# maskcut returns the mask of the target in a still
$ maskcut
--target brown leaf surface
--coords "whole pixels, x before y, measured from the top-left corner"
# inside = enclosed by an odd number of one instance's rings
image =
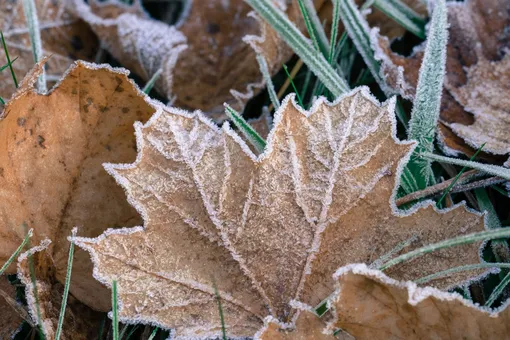
[[[339,269],[335,275],[338,279],[338,289],[335,295],[331,300],[337,319],[331,326],[344,329],[358,339],[476,339],[509,339],[510,308],[497,311],[491,311],[481,308],[462,298],[459,294],[442,292],[430,287],[420,288],[410,282],[395,281],[379,271],[369,269],[364,265],[352,265]]]
[[[326,325],[311,308],[306,308],[300,307],[297,312],[298,316],[294,325],[290,329],[287,325],[283,325],[275,319],[271,317],[267,317],[264,321],[264,325],[257,333],[254,338],[254,340],[330,340],[341,339],[330,334],[326,334],[322,331],[325,331]]]
[[[224,111],[223,104],[225,101],[240,110],[245,102],[264,87],[253,49],[243,41],[243,37],[262,34],[263,38],[253,43],[266,58],[271,73],[275,73],[292,54],[290,50],[267,25],[247,15],[252,9],[242,0],[232,0],[228,2],[221,0],[207,1],[207,5],[202,2],[193,2],[189,11],[183,19],[174,26],[152,19],[143,10],[139,0],[135,0],[133,6],[127,6],[116,0],[99,3],[95,0],[89,1],[89,7],[82,0],[75,0],[77,11],[82,18],[89,23],[110,53],[126,67],[130,69],[147,81],[160,68],[164,73],[156,83],[156,89],[168,98],[176,98],[174,105],[189,109],[200,109],[214,116],[222,116]],[[287,12],[290,17],[301,20],[299,9],[294,3],[288,7]]]
[[[39,23],[41,30],[41,37],[43,54],[51,57],[46,66],[48,85],[54,84],[68,68],[75,59],[93,60],[98,45],[96,37],[86,24],[70,13],[66,6],[66,0],[49,1],[43,0],[35,0]],[[19,58],[12,65],[19,82],[34,65],[34,60],[22,4],[22,0],[6,0],[0,2],[0,29],[4,35],[11,60],[17,57]],[[16,90],[10,73],[7,69],[0,73],[0,96],[7,101]],[[7,63],[3,48],[0,43],[0,67]]]
[[[439,212],[427,205],[403,216],[397,212],[393,202],[395,179],[399,177],[399,166],[412,151],[412,143],[402,143],[395,138],[394,100],[381,106],[363,87],[347,95],[334,104],[319,100],[309,112],[300,111],[289,95],[276,114],[266,151],[258,157],[253,154],[239,136],[226,125],[220,130],[198,112],[190,113],[152,103],[155,114],[147,124],[135,124],[140,154],[134,164],[107,164],[106,168],[126,191],[130,201],[144,217],[144,227],[108,231],[97,238],[74,238],[76,243],[90,252],[94,262],[96,278],[108,285],[116,278],[122,305],[119,315],[127,320],[156,323],[168,328],[176,328],[176,334],[182,336],[212,337],[221,335],[214,290],[216,284],[222,300],[229,336],[253,336],[267,314],[289,323],[294,313],[288,302],[303,297],[305,302],[317,303],[333,291],[332,273],[346,261],[372,262],[412,236],[416,239],[405,251],[424,244],[483,229],[482,217],[458,206],[446,212]],[[394,277],[407,279],[466,263],[479,262],[477,245],[469,245],[460,253],[445,252],[417,260],[392,272]],[[469,273],[436,282],[439,287],[449,286],[467,279]]]
[[[0,279],[0,339],[11,339],[16,334],[22,323],[23,319],[18,311],[20,307],[15,300],[15,291],[14,286],[11,285],[6,277],[2,276]]]
[[[510,144],[508,133],[510,126],[510,112],[508,108],[508,82],[510,75],[509,58],[507,54],[510,47],[510,2],[506,0],[467,0],[463,2],[448,2],[449,36],[445,88],[442,101],[439,131],[439,139],[444,145],[447,151],[464,153],[470,156],[485,142],[483,158],[500,163],[509,154]],[[378,54],[383,60],[382,69],[390,84],[408,98],[413,98],[423,55],[424,45],[418,46],[410,57],[404,57],[392,52],[386,39],[379,37],[380,50]],[[403,75],[398,76],[403,70]]]
[[[146,121],[153,112],[127,77],[126,71],[113,71],[109,69],[79,62],[72,66],[64,80],[48,95],[39,95],[34,92],[29,81],[25,81],[14,100],[6,105],[0,125],[0,196],[2,200],[0,215],[0,236],[2,243],[0,250],[0,263],[4,263],[24,239],[23,222],[35,230],[34,243],[49,237],[54,243],[50,246],[51,260],[46,265],[56,268],[55,275],[62,283],[65,277],[69,244],[67,240],[73,226],[79,226],[81,235],[98,236],[108,227],[137,225],[141,223],[139,215],[126,201],[125,193],[103,169],[102,163],[106,161],[131,162],[136,158],[136,150],[133,125],[134,120]],[[80,300],[97,309],[108,310],[110,303],[109,292],[91,277],[92,267],[88,254],[78,249],[73,268],[71,291]],[[26,79],[35,80],[36,76],[30,75]]]
[[[35,301],[37,295],[37,300],[41,317],[42,330],[47,340],[54,340],[59,318],[63,291],[65,291],[63,285],[52,281],[51,268],[46,262],[50,254],[41,254],[48,251],[49,240],[43,240],[40,245],[35,247],[20,255],[18,262],[18,277],[25,286],[25,293],[32,321],[36,326],[38,323],[38,312]],[[102,314],[94,311],[77,301],[73,296],[69,296],[67,303],[62,332],[61,339],[80,340],[97,339],[101,322],[103,318]],[[37,278],[36,283],[37,294],[34,294],[34,286],[31,278],[29,262],[29,256],[32,256],[34,269],[34,273]]]

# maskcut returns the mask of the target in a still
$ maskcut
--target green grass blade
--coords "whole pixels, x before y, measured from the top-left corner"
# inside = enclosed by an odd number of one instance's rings
[[[148,339],[149,340],[153,340],[157,333],[157,331],[160,329],[157,327],[155,327]]]
[[[162,75],[163,71],[162,69],[158,69],[149,80],[145,85],[142,91],[146,94],[149,94],[150,92],[161,75]]]
[[[426,38],[425,28],[426,20],[409,7],[404,3],[399,0],[376,0],[372,5],[392,19],[400,25],[418,37],[422,39]]]
[[[234,124],[242,133],[250,143],[254,146],[257,151],[261,153],[264,151],[266,144],[265,140],[252,128],[240,114],[229,106],[230,105],[225,104],[225,110],[226,114],[229,118]]]
[[[505,167],[495,165],[479,163],[479,162],[464,160],[442,156],[437,154],[429,153],[423,153],[418,156],[425,158],[430,160],[454,165],[463,166],[481,171],[492,175],[501,177],[510,180],[510,169]]]
[[[412,259],[429,253],[438,250],[452,247],[454,246],[466,244],[484,240],[490,240],[510,237],[510,228],[502,228],[498,229],[469,234],[446,240],[440,242],[425,246],[407,253],[399,256],[385,263],[378,268],[380,270],[385,270],[393,266]]]
[[[113,340],[119,340],[119,332],[118,311],[118,306],[117,285],[117,281],[113,279],[112,284],[112,320],[113,336]]]
[[[438,201],[436,205],[438,206],[439,208],[441,203],[457,182],[462,174],[466,171],[467,168],[468,167],[464,166],[447,188],[445,190],[443,194]],[[473,155],[470,159],[470,161],[473,161],[485,145],[485,142]]]
[[[336,45],[338,32],[338,28],[340,20],[340,15],[339,10],[340,12],[339,0],[333,0],[333,5],[332,24],[330,38],[330,49],[328,59],[329,63],[334,67],[333,60],[337,61],[333,58],[336,54]]]
[[[7,103],[2,99],[4,98],[0,97],[0,104],[4,105]]]
[[[39,23],[37,13],[36,6],[34,0],[22,0],[23,8],[25,16],[27,26],[29,33],[31,44],[34,61],[37,64],[42,58],[42,46]],[[42,72],[38,79],[37,84],[37,88],[39,92],[44,93],[47,91],[45,71],[44,73],[44,66]]]
[[[227,340],[225,323],[223,310],[221,302],[221,298],[217,289],[216,285],[214,285],[214,290],[218,305],[220,319],[222,331],[222,338],[223,340]]]
[[[311,20],[312,13],[315,14],[315,18],[317,15],[312,3],[312,9],[304,3],[309,3],[309,0],[297,0],[301,12],[308,32],[316,51],[321,52],[326,58],[329,53],[329,49],[327,46],[327,39],[322,28],[318,19],[315,22]],[[324,40],[319,41],[318,37],[318,30],[321,30],[323,34],[323,40],[325,37],[326,41],[325,43]]]
[[[134,327],[131,327],[131,329],[129,333],[127,335],[125,339],[125,340],[129,340],[133,335],[135,332],[139,327],[139,325],[135,325]]]
[[[434,144],[442,94],[446,63],[446,45],[448,37],[448,31],[447,12],[445,0],[438,0],[435,5],[423,60],[420,70],[419,78],[409,126],[408,138],[418,141],[417,147],[407,166],[415,177],[418,185],[417,190],[421,190],[432,184],[433,174],[430,161],[417,156],[419,153],[430,152],[434,151]]]
[[[485,304],[486,307],[491,307],[493,303],[497,300],[506,287],[510,282],[510,272],[509,272],[500,283],[496,286],[487,300]]]
[[[311,45],[310,40],[306,38],[288,18],[285,14],[275,7],[270,0],[246,0],[249,5],[265,20],[270,24],[293,50],[303,61],[308,67],[321,81],[336,98],[350,89],[346,81],[340,77],[334,69],[328,62],[323,55],[315,52]]]
[[[102,321],[99,329],[98,340],[102,340],[105,326],[107,316],[106,313]]]
[[[269,96],[275,110],[277,110],[280,106],[280,104],[270,75],[267,63],[265,59],[262,55],[258,54],[257,54],[256,58],[259,64],[259,67],[265,81],[267,90],[268,90]]]
[[[284,63],[283,68],[287,76],[290,81],[292,87],[300,105],[300,106],[304,108],[304,106],[300,95],[290,74],[286,65]]]
[[[327,57],[329,53],[330,47],[329,42],[321,21],[315,8],[314,1],[312,0],[301,0],[303,3],[306,9],[316,36],[317,36],[319,45],[324,56]]]
[[[4,71],[6,68],[10,68],[10,67],[18,58],[19,57],[15,57],[12,61],[9,62],[5,65],[1,67],[0,68],[0,72]]]
[[[0,269],[0,275],[2,275],[5,271],[18,256],[20,253],[25,247],[29,242],[30,237],[33,235],[33,229],[30,229],[27,233],[24,239],[20,245],[16,250],[4,264]]]
[[[502,227],[501,223],[495,210],[486,192],[483,188],[474,190],[478,203],[481,212],[485,211],[487,212],[486,221],[486,228],[490,230],[498,229]],[[497,262],[510,262],[510,250],[507,242],[502,240],[493,240],[491,243],[491,248]]]
[[[491,268],[510,269],[510,263],[482,263],[480,264],[474,264],[461,266],[452,268],[442,271],[414,280],[415,284],[423,284],[434,280],[443,277],[448,276],[455,273],[480,269]]]
[[[361,55],[372,75],[383,91],[388,95],[390,94],[388,87],[380,72],[380,63],[375,59],[370,37],[370,28],[366,20],[356,6],[353,0],[339,0],[339,13],[346,30],[349,36],[352,40],[358,51]]]
[[[11,75],[16,88],[18,88],[18,84],[16,76],[14,70],[12,66],[12,62],[10,58],[4,36],[2,31],[0,31],[0,34],[4,51],[7,60],[7,64],[11,72]]]
[[[73,263],[74,247],[74,243],[70,242],[69,254],[68,257],[66,277],[65,282],[63,295],[61,305],[60,313],[55,338],[57,340],[59,340],[61,335],[68,297]],[[72,232],[72,236],[76,236],[76,228],[74,228]]]

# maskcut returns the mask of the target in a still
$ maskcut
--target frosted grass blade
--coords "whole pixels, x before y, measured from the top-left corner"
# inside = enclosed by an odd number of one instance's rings
[[[34,0],[22,0],[23,7],[27,26],[29,33],[34,61],[37,64],[42,58],[42,45],[41,40],[39,23],[37,15],[36,6]],[[37,83],[37,88],[40,93],[45,93],[47,90],[45,73],[43,66],[43,71],[39,77]]]

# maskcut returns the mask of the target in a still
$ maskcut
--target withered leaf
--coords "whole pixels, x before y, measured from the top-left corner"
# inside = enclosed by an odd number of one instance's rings
[[[334,340],[339,338],[334,336],[330,330],[329,334],[325,332],[326,325],[312,309],[307,306],[297,305],[292,306],[298,310],[295,324],[290,327],[288,325],[282,324],[272,317],[267,317],[264,321],[264,325],[257,333],[254,338],[254,340]]]
[[[448,2],[449,38],[447,56],[445,88],[442,101],[439,128],[439,138],[446,151],[454,154],[460,152],[470,156],[485,143],[483,150],[486,154],[480,157],[497,162],[506,160],[510,151],[510,140],[507,133],[510,128],[510,112],[508,108],[508,81],[510,77],[509,59],[507,55],[510,44],[510,3],[506,0],[466,0],[462,2]],[[410,57],[404,57],[392,52],[387,40],[380,36],[373,44],[380,47],[377,54],[382,60],[382,71],[389,83],[406,97],[412,99],[418,79],[418,72],[423,56],[424,45],[418,46]]]
[[[6,277],[2,276],[0,279],[0,339],[12,339],[21,326],[23,319],[19,312],[22,308],[15,300],[15,291],[14,286],[11,285]]]
[[[213,116],[222,116],[224,111],[223,103],[227,102],[237,109],[241,109],[245,102],[259,91],[264,85],[255,56],[254,50],[242,40],[249,35],[251,43],[266,58],[271,73],[275,73],[293,53],[268,26],[248,15],[252,8],[242,0],[213,0],[206,3],[193,2],[187,14],[174,26],[153,19],[143,10],[140,0],[135,0],[132,6],[127,6],[119,1],[113,0],[99,3],[95,0],[89,1],[90,7],[81,0],[74,0],[80,16],[89,23],[109,51],[125,66],[147,81],[161,68],[164,72],[156,84],[156,88],[169,99],[175,98],[175,105],[184,108],[202,110]],[[301,16],[297,4],[287,6],[287,14],[300,22]]]
[[[77,62],[70,68],[65,79],[47,95],[36,95],[30,82],[24,81],[15,98],[6,105],[0,123],[0,196],[2,200],[0,215],[0,262],[4,263],[24,239],[23,222],[35,231],[33,243],[49,237],[53,242],[49,249],[52,260],[45,263],[50,267],[55,267],[56,278],[62,282],[65,278],[69,243],[67,239],[75,225],[80,227],[80,233],[93,237],[100,234],[108,227],[137,225],[142,222],[136,211],[128,204],[124,193],[102,167],[104,161],[132,162],[136,157],[136,150],[133,125],[134,120],[146,121],[152,112],[140,93],[136,91],[125,70],[112,71],[106,67]],[[109,291],[92,278],[92,266],[88,254],[78,249],[75,255],[71,288],[72,294],[94,308],[108,311],[110,303]],[[35,81],[37,74],[30,73],[27,80]]]
[[[61,76],[75,59],[93,60],[98,45],[96,37],[86,24],[71,13],[66,6],[66,1],[59,0],[55,1],[35,0],[41,34],[43,54],[51,57],[46,66],[48,85],[54,84]],[[22,4],[22,0],[10,0],[0,2],[0,30],[3,32],[11,59],[18,58],[12,65],[19,81],[35,65],[29,35]],[[4,70],[0,75],[0,96],[7,100],[16,90],[9,70]],[[0,65],[5,65],[7,60],[0,43]]]
[[[48,251],[50,240],[43,240],[40,245],[34,247],[19,256],[18,263],[18,277],[25,286],[25,294],[33,324],[37,325],[39,321],[38,313],[40,313],[41,321],[41,329],[44,334],[46,340],[54,340],[59,318],[64,287],[59,283],[53,282],[50,267],[47,262],[50,256],[41,254]],[[82,340],[93,339],[98,337],[102,314],[94,311],[77,301],[72,295],[68,297],[62,332],[60,339],[75,339]],[[37,279],[36,284],[37,296],[35,293],[30,271],[29,256],[33,262],[34,273]],[[37,299],[38,309],[36,306],[36,295]]]
[[[288,302],[303,297],[304,302],[313,305],[333,292],[332,273],[345,262],[372,262],[413,236],[416,241],[401,251],[406,251],[420,245],[483,229],[482,216],[467,211],[464,206],[457,206],[446,212],[435,211],[429,204],[402,216],[393,204],[395,181],[412,148],[412,143],[398,141],[395,136],[394,99],[381,106],[368,92],[367,88],[359,88],[332,104],[320,99],[308,113],[298,109],[290,95],[277,112],[266,151],[257,157],[226,123],[221,131],[199,112],[192,113],[152,103],[154,115],[148,123],[135,125],[139,150],[137,160],[132,164],[107,164],[106,168],[126,191],[130,202],[144,216],[144,227],[110,230],[96,238],[73,238],[75,243],[90,252],[94,262],[96,278],[107,285],[117,279],[121,317],[125,320],[156,323],[167,328],[174,328],[179,336],[212,337],[222,335],[214,290],[216,285],[222,301],[229,336],[253,336],[267,314],[288,323],[294,314]],[[392,276],[407,279],[466,263],[479,262],[477,245],[468,245],[459,252],[444,252],[439,255],[425,257],[391,271]],[[439,287],[449,286],[469,278],[467,273],[436,282]],[[343,250],[335,259],[330,255]]]
[[[379,271],[369,269],[364,265],[358,264],[340,268],[335,275],[338,279],[338,289],[331,301],[337,319],[331,326],[342,328],[358,339],[390,338],[399,339],[508,339],[508,326],[510,319],[510,309],[504,307],[498,311],[493,311],[481,308],[456,293],[447,293],[430,287],[420,288],[413,283],[393,280]]]

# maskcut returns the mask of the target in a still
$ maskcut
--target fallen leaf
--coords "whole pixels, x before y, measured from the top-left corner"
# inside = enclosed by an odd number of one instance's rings
[[[25,294],[32,322],[44,333],[45,339],[50,340],[54,340],[55,338],[59,318],[64,287],[58,283],[52,282],[50,268],[46,262],[50,254],[42,254],[48,250],[50,240],[43,240],[40,245],[32,248],[19,256],[18,263],[18,277],[25,286]],[[99,327],[103,318],[101,313],[95,312],[77,301],[71,295],[67,301],[61,337],[60,339],[73,339],[84,340],[97,338],[99,334]],[[34,286],[31,275],[29,257],[33,260],[34,276],[37,278],[35,282],[36,292],[34,290]],[[39,328],[39,316],[40,315],[41,324]]]
[[[413,148],[413,142],[399,142],[395,136],[394,99],[381,106],[368,92],[367,88],[359,88],[332,104],[319,99],[308,113],[299,109],[292,96],[286,97],[276,115],[266,151],[257,157],[227,123],[221,131],[199,112],[192,113],[151,103],[154,115],[147,124],[135,123],[139,151],[137,161],[131,164],[107,164],[106,168],[126,191],[130,202],[144,216],[144,227],[110,230],[97,238],[73,237],[75,243],[90,252],[95,266],[95,277],[106,285],[117,279],[121,318],[125,321],[155,323],[167,328],[175,328],[178,336],[213,337],[222,335],[215,292],[215,285],[221,299],[229,336],[253,336],[268,314],[283,322],[291,322],[294,313],[288,302],[304,296],[307,303],[333,291],[332,273],[345,261],[374,261],[411,237],[417,241],[401,251],[406,251],[428,243],[483,229],[482,216],[467,211],[463,204],[444,212],[435,211],[429,202],[405,214],[398,212],[393,202],[395,181]],[[444,251],[439,255],[423,257],[390,273],[397,278],[407,278],[479,261],[478,245],[468,245],[460,251]],[[468,280],[474,273],[465,273],[435,283],[442,288]],[[343,249],[336,260],[328,255]],[[321,261],[332,261],[333,269]]]
[[[20,315],[19,311],[21,307],[15,300],[15,289],[9,282],[7,278],[4,276],[0,278],[0,339],[12,339],[19,330],[24,319]]]
[[[97,46],[97,39],[94,34],[85,23],[70,13],[66,6],[66,1],[55,1],[35,0],[42,42],[43,54],[51,57],[46,66],[48,85],[54,84],[68,68],[75,59],[93,60]],[[4,35],[11,60],[18,57],[12,64],[19,81],[34,65],[34,59],[22,4],[23,0],[8,0],[0,2],[0,29]],[[0,73],[0,96],[7,101],[16,90],[10,71],[7,69]],[[7,61],[1,45],[0,65],[5,65]]]
[[[297,318],[295,324],[290,326],[281,323],[272,317],[267,317],[264,321],[264,325],[257,333],[254,338],[254,340],[336,340],[340,339],[329,332],[327,335],[325,332],[326,325],[313,310],[307,306],[297,304],[292,306],[297,310]]]
[[[200,2],[194,2],[181,20],[174,26],[150,18],[143,9],[139,0],[135,0],[132,6],[127,6],[119,1],[113,0],[99,3],[95,0],[91,0],[87,6],[82,0],[75,0],[77,11],[82,18],[89,23],[110,53],[126,67],[132,70],[146,81],[161,68],[164,72],[154,86],[160,93],[170,99],[175,98],[174,105],[189,109],[199,109],[213,116],[223,116],[225,101],[240,111],[248,100],[265,86],[255,58],[255,52],[242,40],[247,37],[268,62],[270,72],[274,74],[293,53],[268,26],[248,15],[252,8],[242,0],[232,0],[228,2],[221,0],[208,1],[206,5]],[[299,9],[295,4],[288,7],[287,12],[290,17],[301,20]]]
[[[393,280],[381,272],[369,269],[364,265],[357,264],[340,268],[335,275],[338,281],[338,287],[335,294],[331,299],[331,305],[334,309],[337,319],[330,327],[342,328],[358,339],[388,338],[399,339],[508,339],[508,324],[510,320],[510,310],[506,305],[497,310],[490,310],[474,304],[456,293],[447,293],[431,287],[419,288],[414,283]]]
[[[510,143],[507,132],[510,128],[510,115],[506,96],[500,94],[508,93],[508,80],[510,76],[509,58],[506,53],[510,47],[510,36],[506,33],[510,28],[510,3],[505,0],[467,0],[463,2],[448,2],[449,37],[447,56],[445,88],[442,100],[439,129],[439,139],[446,152],[453,154],[463,153],[470,156],[485,143],[481,157],[494,162],[502,162],[508,158]],[[391,51],[388,41],[383,37],[375,35],[374,45],[378,46],[376,54],[382,61],[382,71],[391,86],[398,90],[405,98],[413,99],[424,49],[424,45],[417,46],[410,57],[401,56]]]
[[[0,262],[5,262],[24,239],[23,223],[34,230],[33,243],[49,237],[53,242],[49,251],[52,260],[46,263],[50,267],[55,267],[56,278],[62,283],[65,279],[69,244],[67,238],[74,226],[78,226],[81,234],[93,237],[102,233],[107,227],[140,225],[141,220],[138,214],[126,201],[125,193],[103,169],[101,164],[107,160],[127,163],[136,159],[136,148],[133,125],[134,120],[146,121],[153,111],[128,78],[125,70],[112,71],[109,67],[77,62],[68,71],[61,83],[47,95],[38,95],[33,90],[32,82],[37,78],[37,72],[29,74],[16,95],[5,107],[0,124],[0,196],[2,200],[0,216]],[[79,249],[75,254],[72,278],[71,291],[74,296],[95,309],[106,310],[110,308],[110,292],[92,278],[92,266],[88,254]],[[16,269],[11,265],[10,273]]]

